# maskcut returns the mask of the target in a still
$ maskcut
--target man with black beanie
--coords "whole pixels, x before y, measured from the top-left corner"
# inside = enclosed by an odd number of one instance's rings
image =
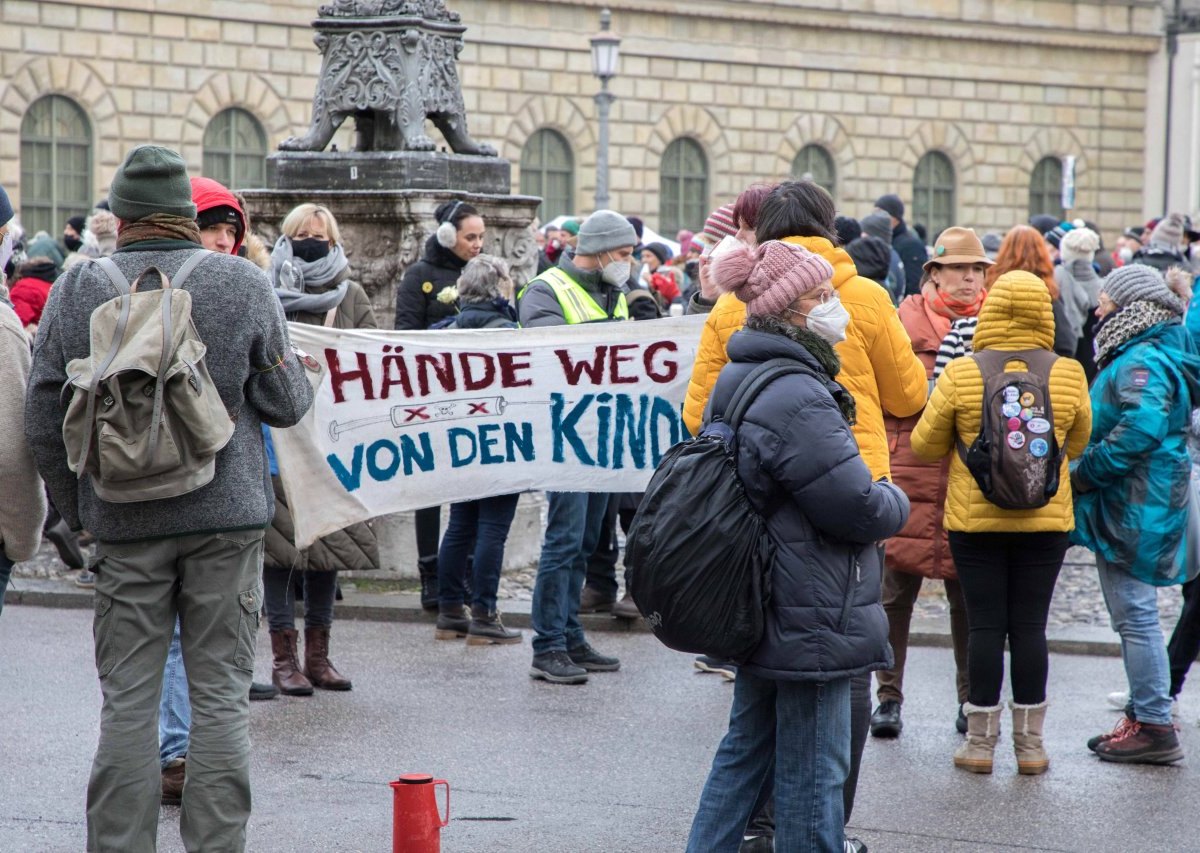
[[[875,207],[889,216],[892,227],[892,248],[899,256],[904,268],[905,278],[905,295],[919,293],[924,264],[929,260],[924,242],[908,229],[904,222],[905,206],[897,194],[886,194],[876,200]]]

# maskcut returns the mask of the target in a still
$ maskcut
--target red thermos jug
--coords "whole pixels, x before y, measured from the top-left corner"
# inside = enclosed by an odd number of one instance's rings
[[[429,774],[406,774],[389,783],[393,790],[393,853],[440,853],[440,829],[449,824],[450,792],[448,781],[435,779]],[[446,788],[446,810],[444,819],[437,808],[435,788],[440,785]]]

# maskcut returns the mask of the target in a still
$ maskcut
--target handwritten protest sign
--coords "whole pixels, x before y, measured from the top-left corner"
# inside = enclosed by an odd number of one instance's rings
[[[527,490],[640,492],[667,449],[687,436],[679,415],[704,318],[689,317],[648,322],[613,323],[528,329],[411,332],[342,330],[291,324],[292,343],[305,352],[317,394],[313,408],[298,426],[271,433],[300,548],[344,526],[383,514]]]

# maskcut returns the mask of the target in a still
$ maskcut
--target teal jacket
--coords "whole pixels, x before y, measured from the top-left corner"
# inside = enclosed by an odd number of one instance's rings
[[[1187,504],[1191,465],[1186,444],[1192,407],[1200,402],[1200,357],[1182,323],[1157,324],[1118,347],[1111,361],[1098,373],[1090,392],[1093,417],[1091,439],[1086,451],[1071,464],[1072,482],[1076,484],[1075,527],[1071,541],[1097,552],[1111,565],[1121,568],[1146,583],[1161,586],[1183,583],[1186,571]],[[1079,485],[1089,490],[1078,495]]]

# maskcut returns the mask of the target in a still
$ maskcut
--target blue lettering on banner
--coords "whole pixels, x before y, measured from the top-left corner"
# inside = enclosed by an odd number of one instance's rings
[[[683,428],[679,407],[667,399],[642,395],[635,399],[625,394],[586,394],[570,405],[560,393],[551,393],[552,460],[557,463],[575,462],[591,467],[596,466],[613,470],[624,469],[628,463],[638,470],[657,466],[668,449],[682,439]],[[589,446],[581,434],[585,418],[594,418],[595,446]],[[651,453],[647,459],[647,442]],[[572,457],[568,461],[568,448]]]
[[[497,447],[500,442],[499,436],[492,436],[501,432],[501,427],[496,424],[485,424],[478,427],[480,455],[480,462],[484,465],[491,465],[505,462],[505,457],[494,452],[493,448]]]
[[[394,478],[402,468],[405,476],[411,476],[417,468],[426,473],[433,471],[435,462],[432,444],[428,433],[420,433],[416,437],[406,434],[401,436],[399,444],[390,440],[382,439],[374,442],[368,447],[358,443],[353,449],[349,469],[337,454],[328,454],[327,462],[347,492],[354,492],[361,487],[364,464],[371,479],[378,482],[386,482]]]
[[[519,425],[511,422],[504,422],[504,429],[506,458],[510,462],[515,461],[517,452],[521,454],[523,461],[530,462],[535,461],[535,450],[532,424],[528,422],[523,422]],[[518,434],[518,425],[521,429]]]
[[[449,430],[447,434],[451,458],[451,466],[458,469],[474,462],[478,452],[475,434],[472,430],[458,427],[454,427]],[[462,450],[464,441],[466,450]]]
[[[595,398],[594,394],[585,394],[564,418],[563,411],[566,403],[562,394],[556,392],[551,394],[552,403],[551,410],[553,445],[553,461],[557,463],[565,462],[564,443],[569,443],[574,455],[580,463],[593,468],[597,464],[588,453],[584,443],[576,431],[579,420],[591,405]]]

